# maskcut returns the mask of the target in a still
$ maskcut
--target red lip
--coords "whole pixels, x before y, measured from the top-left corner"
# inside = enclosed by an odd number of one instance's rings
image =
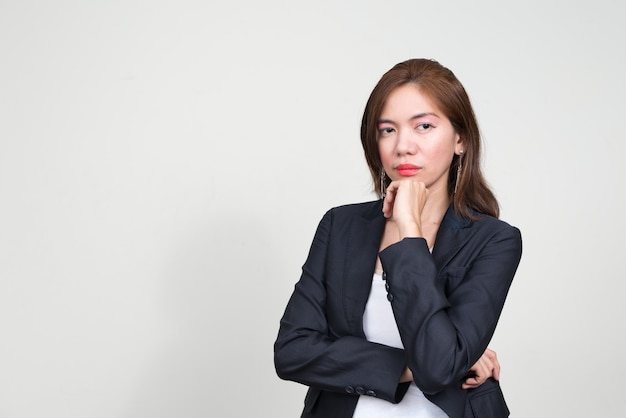
[[[396,167],[397,172],[402,176],[409,177],[407,176],[412,176],[416,174],[420,171],[421,167],[411,164],[401,164]]]

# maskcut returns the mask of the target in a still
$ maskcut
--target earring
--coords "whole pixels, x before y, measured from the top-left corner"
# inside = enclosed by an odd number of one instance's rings
[[[385,175],[385,173],[384,169],[381,169],[380,178],[380,189],[381,197],[384,199],[386,196]]]
[[[458,185],[460,181],[461,174],[462,168],[462,160],[464,151],[460,149],[459,154],[459,159],[457,168],[457,172],[455,186],[454,193],[458,192],[457,191]]]

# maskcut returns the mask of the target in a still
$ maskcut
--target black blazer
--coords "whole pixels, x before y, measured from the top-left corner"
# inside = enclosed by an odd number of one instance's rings
[[[449,207],[440,226],[432,255],[423,238],[407,238],[378,252],[385,221],[380,201],[338,207],[328,211],[320,222],[301,276],[286,308],[274,348],[276,369],[279,377],[309,385],[302,417],[351,417],[360,395],[377,397],[396,403],[401,401],[409,385],[397,383],[404,367],[408,365],[420,390],[452,418],[506,418],[509,413],[498,383],[491,378],[477,389],[465,390],[460,388],[469,369],[483,354],[493,334],[511,283],[521,257],[521,237],[518,229],[492,217],[481,215],[478,222],[459,217]],[[363,315],[370,290],[377,254],[381,258],[391,304],[405,350],[366,341],[363,329]]]

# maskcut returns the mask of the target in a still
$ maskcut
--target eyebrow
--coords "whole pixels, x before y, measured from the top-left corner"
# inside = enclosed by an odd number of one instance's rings
[[[409,120],[413,120],[422,118],[428,116],[433,116],[439,118],[439,117],[436,113],[432,112],[426,112],[418,114],[417,114],[411,117]],[[386,119],[379,119],[377,123],[379,124],[384,123],[396,123],[392,120]]]

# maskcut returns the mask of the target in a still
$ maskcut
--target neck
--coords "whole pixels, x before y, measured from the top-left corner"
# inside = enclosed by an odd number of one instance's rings
[[[428,244],[429,248],[433,248],[440,225],[450,204],[450,199],[447,194],[439,193],[432,193],[427,200],[421,215],[422,233]]]
[[[424,228],[428,225],[439,225],[445,214],[452,200],[449,198],[447,193],[430,192],[421,215],[422,225]]]

